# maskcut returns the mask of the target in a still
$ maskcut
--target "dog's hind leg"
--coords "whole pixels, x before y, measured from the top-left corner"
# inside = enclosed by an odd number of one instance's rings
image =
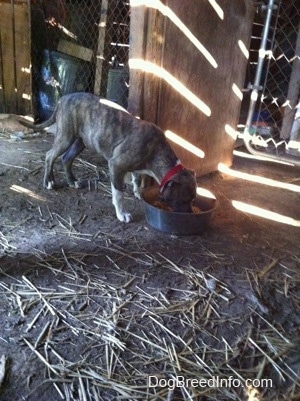
[[[61,135],[59,135],[58,131],[57,131],[54,143],[51,149],[46,153],[45,164],[45,169],[44,180],[43,184],[46,189],[53,189],[55,184],[54,181],[53,166],[56,159],[69,149],[74,141],[74,138],[69,138],[71,139],[67,140],[66,137],[62,140],[61,139]]]
[[[71,187],[79,188],[80,187],[79,183],[76,179],[72,172],[72,165],[75,158],[82,152],[85,147],[85,146],[81,138],[77,138],[72,144],[68,150],[63,154],[61,158],[68,185]]]
[[[56,149],[52,148],[46,154],[45,163],[45,167],[44,180],[43,182],[44,188],[49,189],[53,189],[55,185],[54,179],[53,166],[55,161],[60,155],[61,154],[56,152]]]

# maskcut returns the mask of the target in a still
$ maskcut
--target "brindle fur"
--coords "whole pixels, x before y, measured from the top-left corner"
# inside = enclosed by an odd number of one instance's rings
[[[53,114],[45,123],[34,125],[19,117],[19,121],[25,125],[36,130],[42,130],[56,123],[56,132],[53,147],[46,153],[44,183],[44,188],[52,189],[54,185],[53,164],[60,155],[69,186],[78,187],[78,182],[72,172],[72,164],[76,156],[86,147],[102,155],[108,162],[112,191],[112,201],[115,207],[118,219],[123,222],[131,221],[131,215],[124,210],[123,203],[123,197],[124,177],[127,172],[131,172],[134,193],[136,197],[140,198],[140,192],[137,173],[145,173],[151,176],[159,183],[168,171],[178,163],[178,159],[166,139],[161,129],[152,123],[136,118],[130,114],[124,109],[113,103],[89,93],[77,93],[63,96],[59,101]],[[191,203],[196,195],[196,182],[194,174],[185,168],[171,179],[163,189],[161,196],[176,211],[191,211]]]

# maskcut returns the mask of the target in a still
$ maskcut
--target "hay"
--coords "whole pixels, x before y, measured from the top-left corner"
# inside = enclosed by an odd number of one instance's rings
[[[289,401],[297,398],[299,393],[299,372],[291,354],[297,347],[281,325],[274,322],[262,300],[266,280],[277,292],[292,300],[299,308],[299,296],[296,289],[300,282],[299,271],[291,271],[280,258],[272,259],[259,272],[243,270],[249,290],[237,295],[229,285],[210,273],[209,267],[223,262],[224,256],[211,251],[204,241],[199,241],[197,256],[186,261],[182,258],[176,261],[162,253],[152,254],[141,246],[138,236],[131,238],[131,245],[124,244],[121,237],[101,228],[97,233],[83,232],[86,215],[82,214],[76,222],[51,210],[45,209],[37,208],[37,214],[53,222],[52,233],[78,241],[85,241],[96,244],[98,255],[92,255],[93,265],[89,264],[89,254],[62,251],[57,255],[49,255],[34,249],[35,265],[31,267],[41,272],[47,270],[53,277],[53,288],[41,286],[37,277],[25,274],[17,281],[2,271],[5,280],[0,282],[0,292],[13,311],[25,321],[22,341],[29,360],[35,359],[44,370],[44,383],[34,383],[26,389],[29,399],[34,399],[39,386],[50,382],[57,394],[57,399],[88,401],[101,400],[194,400]],[[172,380],[182,376],[186,380],[239,379],[242,386],[179,386],[173,389],[169,386],[150,387],[149,376],[155,376],[159,379]],[[94,175],[96,179],[88,180],[88,190],[101,190],[110,197],[110,185],[107,171],[77,158],[74,164],[88,174],[81,179]],[[177,278],[183,285],[161,288],[158,280],[148,284],[155,268],[160,272],[167,272],[175,283]],[[274,388],[250,388],[246,379],[262,379],[267,377],[273,378]],[[10,236],[0,232],[0,245],[6,253],[14,252]],[[230,305],[236,302],[245,302],[244,315],[230,313]],[[204,266],[191,262],[198,258],[205,261]],[[43,168],[39,165],[30,172],[35,175]],[[127,266],[134,267],[134,274],[127,271]],[[28,384],[32,380],[28,374]]]
[[[6,372],[6,368],[7,358],[5,355],[2,355],[0,358],[0,388],[4,380]]]
[[[8,236],[3,234],[4,233],[0,231],[0,252],[2,253],[9,252],[13,251],[17,249],[16,247],[10,244],[10,240]]]
[[[58,399],[77,400],[125,399],[130,400],[190,400],[206,399],[211,400],[221,399],[232,400],[263,400],[265,395],[272,400],[292,400],[299,391],[299,376],[286,357],[291,348],[291,343],[282,327],[277,326],[259,313],[261,309],[250,306],[248,316],[232,317],[223,313],[224,306],[231,302],[234,295],[225,283],[190,264],[176,263],[166,256],[128,250],[111,241],[106,249],[113,274],[122,279],[122,285],[116,285],[101,274],[102,270],[85,272],[87,254],[68,254],[63,250],[60,256],[38,257],[37,266],[48,269],[60,280],[57,288],[41,288],[26,276],[11,286],[1,283],[2,292],[17,309],[22,317],[28,320],[26,332],[23,337],[24,344],[45,368],[46,381],[51,383],[57,392]],[[170,288],[172,298],[164,289],[145,287],[143,277],[125,273],[120,265],[120,260],[134,261],[136,265],[151,266],[155,265],[186,281],[185,288]],[[171,380],[182,377],[186,380],[207,380],[217,378],[224,381],[231,377],[239,379],[244,388],[185,386],[174,389],[162,386],[150,387],[149,376]],[[276,389],[246,387],[247,379],[261,379],[267,375],[271,376],[279,382],[290,384],[285,396],[277,395]],[[223,325],[229,328],[232,324],[240,327],[240,338],[231,338],[220,335]],[[69,346],[75,350],[67,355],[59,345],[64,337],[72,339]],[[70,222],[60,220],[69,235],[77,235]],[[258,322],[255,328],[244,323],[255,318]],[[27,339],[25,334],[35,331],[35,338]],[[77,352],[78,344],[83,344],[85,349]],[[33,329],[42,318],[39,331]],[[277,277],[276,285],[285,286],[284,282],[279,282]],[[292,280],[299,280],[299,274]],[[295,296],[290,290],[289,296]],[[217,255],[210,255],[214,260]]]

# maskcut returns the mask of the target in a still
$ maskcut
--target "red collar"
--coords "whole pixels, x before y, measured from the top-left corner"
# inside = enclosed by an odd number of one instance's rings
[[[176,165],[168,171],[162,180],[159,187],[160,188],[160,192],[162,192],[164,187],[171,178],[183,169],[184,169],[184,166],[180,163]]]

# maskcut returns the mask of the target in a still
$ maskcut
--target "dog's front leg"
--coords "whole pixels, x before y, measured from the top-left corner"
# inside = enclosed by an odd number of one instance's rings
[[[117,163],[115,158],[109,160],[109,168],[111,180],[112,198],[112,202],[115,208],[117,218],[122,222],[127,222],[125,223],[131,222],[132,218],[131,214],[126,212],[124,209],[123,200],[123,196],[124,176],[125,174]]]
[[[142,179],[141,174],[136,173],[132,172],[134,173],[131,173],[133,189],[134,196],[138,199],[141,199],[141,185]]]
[[[126,222],[127,223],[133,220],[131,214],[124,211],[123,200],[123,192],[115,188],[114,184],[111,181],[112,197],[112,202],[115,208],[117,218],[122,222]]]

